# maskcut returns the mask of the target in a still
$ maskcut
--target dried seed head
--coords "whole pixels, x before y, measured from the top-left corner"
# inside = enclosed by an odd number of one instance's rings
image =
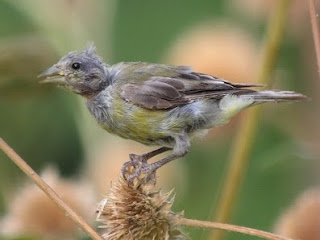
[[[290,237],[295,239],[308,240],[320,240],[320,192],[318,188],[313,190],[309,190],[302,194],[296,201],[293,206],[283,213],[275,227],[275,232],[284,236]]]
[[[97,221],[101,223],[100,228],[105,228],[106,230],[103,235],[104,238],[109,240],[128,239],[128,240],[139,239],[141,240],[146,239],[160,240],[167,239],[184,239],[185,235],[180,230],[177,224],[177,219],[180,218],[181,214],[176,214],[171,211],[171,207],[173,203],[172,191],[164,194],[154,189],[155,185],[155,181],[146,182],[142,179],[135,179],[132,184],[129,184],[122,176],[112,185],[110,193],[106,198],[101,201],[98,211]]]

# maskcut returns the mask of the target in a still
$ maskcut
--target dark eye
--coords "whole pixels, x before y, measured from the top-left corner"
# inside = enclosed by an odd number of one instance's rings
[[[80,69],[81,64],[78,62],[74,62],[74,64],[73,62],[71,66],[72,68],[72,69],[76,70]]]

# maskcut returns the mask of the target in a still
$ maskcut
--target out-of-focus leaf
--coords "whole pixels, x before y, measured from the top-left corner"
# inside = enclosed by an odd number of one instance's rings
[[[65,51],[83,48],[87,41],[93,41],[98,45],[100,54],[109,45],[110,41],[107,41],[108,31],[112,22],[114,11],[114,6],[113,1],[99,0],[94,1],[78,0],[58,0],[54,1],[48,0],[30,0],[26,1],[6,0],[9,4],[11,4],[30,18],[39,30],[56,51],[63,55]]]

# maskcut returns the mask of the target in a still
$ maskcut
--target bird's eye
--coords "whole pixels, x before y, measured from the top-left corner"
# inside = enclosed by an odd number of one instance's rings
[[[78,62],[74,62],[74,64],[73,62],[71,66],[72,68],[72,69],[76,70],[80,69],[80,63]]]

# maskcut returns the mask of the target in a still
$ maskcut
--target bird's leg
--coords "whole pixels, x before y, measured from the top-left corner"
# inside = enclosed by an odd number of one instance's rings
[[[158,161],[148,165],[148,167],[144,169],[143,170],[144,173],[149,173],[154,172],[161,167],[166,164],[174,160],[182,157],[187,154],[188,151],[187,150],[182,152],[176,153],[171,154],[173,155],[169,155],[169,156]]]
[[[130,159],[131,161],[135,161],[138,160],[142,162],[146,162],[151,158],[155,156],[170,150],[172,149],[167,147],[162,147],[160,148],[155,150],[141,155],[131,154],[129,154]]]
[[[155,178],[155,171],[164,165],[176,159],[184,156],[188,151],[190,145],[188,137],[184,134],[183,135],[179,135],[175,140],[176,141],[176,145],[173,150],[172,154],[154,163],[150,164],[147,163],[147,161],[142,161],[136,162],[132,162],[137,160],[135,160],[131,159],[131,164],[134,163],[134,167],[135,167],[134,173],[127,176],[125,175],[125,171],[124,166],[125,168],[129,165],[125,166],[124,164],[122,171],[123,175],[124,175],[128,182],[132,182],[134,178],[138,178],[141,174],[145,174],[146,176],[146,181],[149,181]],[[164,149],[160,148],[160,149],[154,151],[146,154],[150,154],[151,157],[163,152],[164,152],[170,149]],[[138,163],[137,166],[135,163]]]
[[[155,178],[155,171],[164,165],[174,160],[184,156],[186,153],[187,155],[187,151],[184,152],[178,153],[174,153],[171,155],[156,162],[149,164],[147,162],[143,163],[137,168],[136,168],[134,173],[127,177],[126,178],[128,182],[130,182],[135,178],[139,177],[141,174],[145,174],[146,176],[146,182],[147,182]]]
[[[130,161],[124,163],[122,167],[122,175],[125,177],[128,170],[127,168],[131,166],[132,166],[136,169],[138,169],[142,167],[143,163],[147,164],[148,166],[147,162],[149,159],[155,156],[165,152],[171,150],[171,148],[166,147],[162,147],[160,148],[155,150],[141,155],[131,154],[129,154],[130,160]]]

